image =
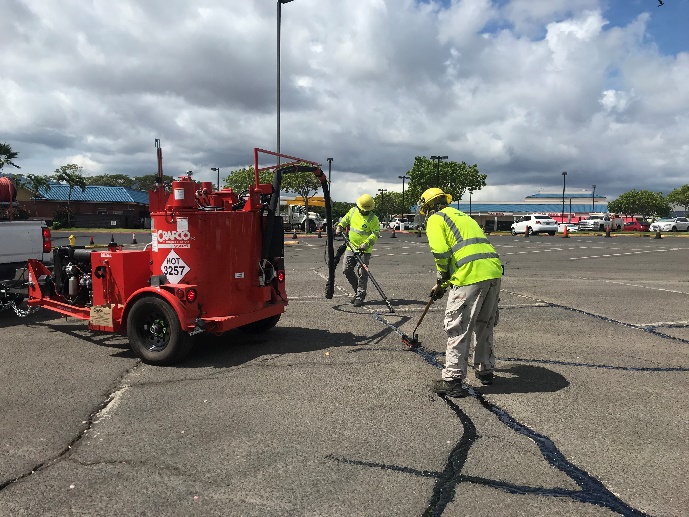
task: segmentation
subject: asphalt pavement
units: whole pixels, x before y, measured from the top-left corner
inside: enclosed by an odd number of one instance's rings
[[[42,310],[23,319],[6,312],[0,314],[0,516],[125,515],[216,516],[418,516],[685,515],[689,506],[689,235],[637,236],[612,235],[531,236],[489,235],[505,265],[500,302],[500,321],[495,331],[498,374],[493,386],[481,386],[470,372],[471,397],[459,399],[440,398],[429,389],[444,363],[445,335],[442,325],[445,299],[433,304],[418,330],[421,348],[410,352],[396,332],[373,317],[374,313],[408,333],[414,330],[435,280],[434,264],[424,235],[387,231],[375,245],[370,268],[396,312],[391,314],[371,282],[365,307],[355,308],[349,303],[352,293],[339,269],[334,299],[325,299],[325,238],[286,235],[288,308],[276,328],[259,336],[232,331],[221,336],[197,336],[191,356],[175,368],[144,365],[130,351],[126,337],[88,332],[86,324]],[[137,244],[115,235],[124,246],[144,246],[151,235],[136,233]],[[108,244],[111,235],[97,234],[95,243]],[[79,234],[77,244],[88,244],[91,236]]]

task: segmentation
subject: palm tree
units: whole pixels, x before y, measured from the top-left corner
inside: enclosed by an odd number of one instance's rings
[[[0,146],[0,169],[2,169],[6,163],[16,168],[21,168],[12,161],[17,158],[19,152],[14,152],[9,144],[3,142]]]
[[[68,212],[68,226],[71,226],[70,216],[71,216],[70,204],[71,200],[71,195],[75,187],[80,187],[83,193],[86,189],[86,182],[81,173],[82,167],[75,164],[67,164],[69,165],[64,165],[55,170],[55,175],[53,176],[56,181],[67,183],[69,187],[67,208]]]
[[[32,174],[28,174],[26,177],[27,181],[26,186],[31,193],[34,200],[35,214],[37,217],[37,210],[36,206],[37,198],[39,197],[41,190],[48,191],[51,189],[49,180],[51,179],[47,176],[43,176]]]

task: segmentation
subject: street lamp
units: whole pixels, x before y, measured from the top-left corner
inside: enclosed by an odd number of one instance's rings
[[[328,172],[328,182],[330,188],[331,186],[331,166],[333,159],[334,158],[327,158],[328,163],[329,161]]]
[[[562,203],[561,222],[564,223],[564,205],[565,195],[566,181],[567,171],[563,171],[562,173],[563,179],[563,186]]]
[[[278,0],[277,5],[277,153],[280,154],[280,74],[281,52],[280,48],[281,36],[281,5],[292,1],[294,0]],[[278,155],[278,163],[280,163],[280,158]]]
[[[593,189],[592,194],[592,212],[596,211],[595,210],[595,194],[596,184],[592,185]]]
[[[444,156],[434,155],[430,157],[432,160],[436,160],[437,162],[436,184],[439,188],[440,185],[439,176],[439,168],[441,160],[448,159],[448,156]]]
[[[411,178],[405,175],[401,175],[397,177],[402,180],[402,204],[404,211],[405,209],[406,212],[407,208],[405,205],[405,180],[407,180]]]
[[[384,198],[384,193],[388,191],[387,189],[378,189],[378,192],[380,192],[381,198],[381,212],[383,219],[384,221],[385,219]]]
[[[470,214],[468,215],[472,216],[472,198],[473,190],[471,189],[469,189],[469,193],[470,209]]]
[[[211,170],[217,172],[217,188],[218,192],[221,188],[220,187],[220,168],[218,167],[212,167]]]

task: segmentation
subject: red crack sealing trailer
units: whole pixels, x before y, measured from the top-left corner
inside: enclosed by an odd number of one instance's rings
[[[134,353],[145,362],[157,365],[168,365],[179,361],[189,353],[194,335],[209,332],[217,335],[236,328],[252,332],[264,332],[277,324],[288,302],[285,285],[283,218],[277,213],[282,174],[311,172],[320,180],[327,203],[329,258],[333,256],[330,192],[319,163],[254,148],[255,183],[242,193],[236,193],[230,189],[212,191],[212,182],[194,182],[189,175],[172,182],[172,192],[165,191],[162,180],[162,152],[157,138],[158,175],[155,186],[149,191],[152,241],[144,250],[125,250],[113,242],[106,250],[97,251],[73,246],[64,246],[53,249],[53,272],[38,260],[28,260],[28,306],[44,308],[87,321],[90,330],[127,334]],[[281,163],[259,169],[260,153],[286,159]],[[259,184],[259,173],[266,170],[273,171],[273,184]],[[334,268],[330,267],[330,285],[334,285]]]

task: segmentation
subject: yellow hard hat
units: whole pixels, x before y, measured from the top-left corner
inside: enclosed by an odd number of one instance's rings
[[[445,196],[446,204],[449,205],[452,200],[452,196],[443,192],[440,188],[433,187],[426,190],[422,195],[419,201],[420,211],[421,215],[425,215],[429,207],[433,205],[438,201],[441,196]]]
[[[356,203],[359,209],[363,211],[372,211],[375,207],[375,202],[373,198],[368,194],[363,194],[357,199]]]

